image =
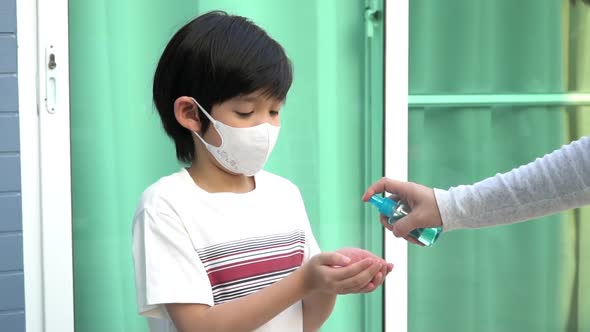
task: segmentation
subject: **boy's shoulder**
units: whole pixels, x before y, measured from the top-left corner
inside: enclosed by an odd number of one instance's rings
[[[292,181],[288,179],[270,172],[263,170],[256,175],[257,181],[263,181],[266,187],[270,187],[276,190],[286,190],[295,192],[299,193],[299,188]]]
[[[180,198],[187,196],[183,194],[186,182],[186,170],[183,169],[179,171],[161,178],[146,188],[141,195],[141,196],[138,208],[144,208],[150,206],[156,206],[167,202],[171,203],[176,201]]]

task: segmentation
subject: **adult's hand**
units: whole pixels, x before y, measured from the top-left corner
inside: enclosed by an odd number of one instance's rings
[[[381,193],[391,193],[394,199],[405,201],[410,207],[412,211],[406,216],[398,220],[393,225],[387,224],[387,217],[381,215],[381,223],[387,228],[392,231],[396,237],[403,237],[415,244],[421,244],[407,234],[417,228],[430,228],[442,226],[442,221],[435,197],[433,189],[416,183],[398,181],[384,177],[370,186],[364,194],[362,199],[366,202],[373,195]]]

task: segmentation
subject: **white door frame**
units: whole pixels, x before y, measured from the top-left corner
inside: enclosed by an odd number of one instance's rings
[[[22,217],[23,257],[24,284],[25,290],[25,314],[27,331],[43,331],[43,299],[41,233],[40,223],[39,176],[39,154],[38,143],[39,139],[37,105],[38,105],[37,86],[37,6],[35,0],[17,0],[17,34],[18,56],[18,94],[19,116],[19,130],[21,166],[21,195]]]
[[[385,100],[384,133],[385,167],[385,176],[399,180],[407,180],[408,168],[408,67],[409,41],[409,0],[385,1]],[[395,264],[394,271],[388,276],[385,288],[385,306],[384,310],[385,332],[400,332],[407,331],[408,297],[407,291],[408,277],[407,241],[395,238],[391,232],[386,232],[384,244],[386,260]]]
[[[69,86],[68,31],[68,0],[41,1],[31,0],[17,0],[18,86],[20,143],[21,159],[21,179],[26,326],[27,331],[62,332],[74,332],[71,194]],[[47,58],[54,53],[56,68],[50,69],[47,64]]]

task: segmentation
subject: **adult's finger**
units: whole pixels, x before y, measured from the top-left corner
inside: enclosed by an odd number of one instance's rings
[[[367,201],[374,194],[387,192],[399,195],[402,197],[406,197],[405,193],[410,189],[410,185],[406,182],[398,181],[384,177],[379,180],[368,187],[363,197],[363,201]]]
[[[393,225],[388,223],[388,217],[384,216],[385,215],[380,215],[380,223],[388,230],[393,232]]]
[[[406,216],[396,221],[392,226],[392,231],[396,237],[406,237],[413,230],[420,227],[420,225],[417,225],[418,220],[412,212]]]
[[[425,245],[413,237],[409,235],[407,236],[405,236],[404,239],[405,239],[409,242],[420,246],[425,246]]]

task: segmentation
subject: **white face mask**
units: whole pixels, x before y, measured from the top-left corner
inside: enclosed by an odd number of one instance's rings
[[[204,144],[208,150],[223,167],[232,173],[241,174],[248,176],[253,176],[262,169],[274,147],[279,133],[280,127],[265,123],[253,127],[241,128],[237,128],[226,125],[212,118],[197,101],[193,99],[198,108],[207,116],[217,131],[221,139],[221,143],[219,147],[214,146],[208,143],[195,131],[193,132]]]

